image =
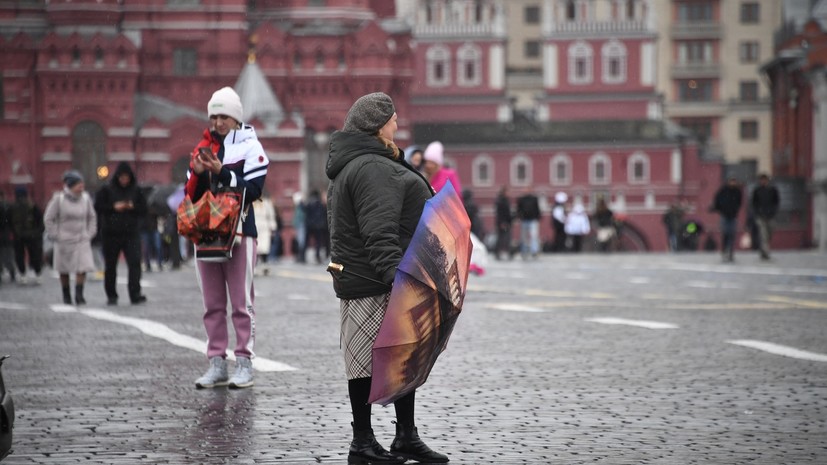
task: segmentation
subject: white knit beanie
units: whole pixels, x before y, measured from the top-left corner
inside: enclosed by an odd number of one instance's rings
[[[429,144],[426,148],[423,155],[424,160],[433,162],[439,165],[443,165],[443,156],[444,148],[441,142],[435,141]]]
[[[215,115],[225,115],[233,118],[239,123],[243,121],[243,110],[240,98],[236,92],[230,87],[224,87],[214,92],[208,104],[208,117]]]

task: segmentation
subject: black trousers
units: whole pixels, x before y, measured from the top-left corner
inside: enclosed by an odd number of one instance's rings
[[[127,234],[103,233],[102,244],[105,264],[104,279],[104,287],[108,300],[116,300],[118,296],[116,288],[117,269],[118,261],[122,251],[128,268],[128,289],[130,300],[135,301],[141,294],[141,242],[140,235],[136,232]]]
[[[23,237],[13,240],[16,265],[20,275],[24,276],[26,272],[26,259],[28,255],[28,266],[39,276],[42,270],[43,256],[43,241],[42,237]]]

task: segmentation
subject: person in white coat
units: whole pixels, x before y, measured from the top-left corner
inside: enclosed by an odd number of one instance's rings
[[[265,195],[253,203],[255,214],[258,232],[257,246],[256,251],[259,259],[257,263],[256,274],[260,273],[266,276],[269,275],[270,271],[267,261],[272,247],[272,238],[278,227],[276,219],[274,206],[269,196]]]
[[[70,170],[63,175],[64,189],[53,196],[45,209],[44,222],[47,237],[54,242],[54,250],[53,267],[59,274],[64,303],[71,305],[70,274],[75,274],[75,303],[80,306],[86,303],[83,293],[87,272],[95,272],[95,266],[92,251],[91,241],[97,232],[97,216],[90,195],[86,192],[83,177],[78,171]]]
[[[582,251],[582,246],[583,238],[590,233],[590,221],[588,216],[582,203],[576,203],[571,211],[567,216],[565,220],[565,232],[567,236],[571,238],[572,244],[571,251],[578,252]]]

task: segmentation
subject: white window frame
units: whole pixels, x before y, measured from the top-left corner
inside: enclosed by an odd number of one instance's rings
[[[457,85],[467,87],[479,86],[482,82],[482,53],[478,45],[467,43],[461,46],[457,51]],[[469,79],[466,75],[466,66],[470,64],[474,70],[473,76]]]
[[[606,154],[602,152],[597,152],[589,158],[589,182],[593,185],[607,185],[611,183],[611,171],[612,167],[611,162],[611,158]],[[601,179],[597,178],[596,171],[596,165],[601,162],[604,164],[604,172],[605,176]]]
[[[510,162],[510,177],[511,185],[520,187],[529,186],[532,184],[533,174],[532,160],[526,153],[519,153],[512,158]],[[519,164],[525,164],[525,169],[526,179],[521,181],[517,176]]]
[[[445,46],[438,45],[429,48],[426,53],[426,83],[428,87],[445,87],[451,84],[451,51]],[[436,65],[441,63],[443,66],[444,74],[442,79],[438,79],[435,71]]]
[[[625,46],[619,41],[613,39],[603,44],[601,49],[602,63],[602,82],[608,84],[621,84],[626,82],[627,78],[627,51]],[[613,59],[619,60],[619,68],[618,75],[614,76],[610,74],[610,64]]]
[[[474,186],[483,187],[490,187],[494,185],[494,160],[489,154],[479,154],[472,162],[472,182]],[[479,171],[480,167],[484,165],[488,170],[488,179],[481,179]]]
[[[650,166],[650,157],[643,152],[635,152],[628,158],[627,172],[628,184],[645,184],[649,183],[651,170]],[[635,164],[639,162],[643,164],[643,172],[641,178],[635,177]]]
[[[578,40],[570,45],[568,49],[568,79],[570,84],[581,85],[593,83],[593,49],[589,44],[582,40]],[[584,76],[577,76],[577,62],[582,59],[585,63]]]
[[[560,153],[553,156],[550,161],[549,170],[549,179],[551,185],[560,186],[566,186],[571,185],[572,179],[572,159],[567,153]],[[557,177],[557,166],[562,163],[566,165],[566,177],[562,179]]]

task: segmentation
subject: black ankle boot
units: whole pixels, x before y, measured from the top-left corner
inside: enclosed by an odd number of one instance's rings
[[[75,286],[76,294],[76,304],[79,305],[84,305],[87,303],[86,302],[83,295],[84,286],[82,285],[77,285]]]
[[[63,302],[66,304],[71,305],[72,303],[70,288],[69,286],[64,286],[62,287],[63,295]]]
[[[430,449],[419,437],[418,432],[416,427],[412,425],[404,425],[396,423],[396,436],[390,447],[390,453],[418,462],[433,463],[446,463],[450,460],[446,455],[440,454]]]
[[[354,429],[354,436],[349,448],[348,465],[393,464],[401,464],[405,462],[405,458],[394,455],[385,450],[376,440],[372,429],[360,430]]]

